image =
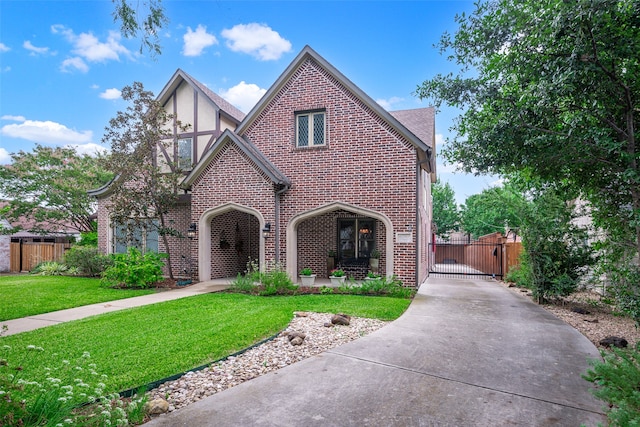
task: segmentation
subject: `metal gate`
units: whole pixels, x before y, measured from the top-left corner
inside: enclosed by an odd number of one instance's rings
[[[432,262],[430,268],[430,274],[440,274],[462,278],[470,276],[487,276],[501,279],[503,275],[503,243],[495,241],[473,241],[467,239],[453,241],[430,243],[430,250],[432,254]]]

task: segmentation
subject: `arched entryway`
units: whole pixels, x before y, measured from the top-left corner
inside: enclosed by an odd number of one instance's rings
[[[265,220],[260,212],[250,207],[231,202],[205,211],[198,220],[199,239],[198,248],[199,281],[228,277],[234,277],[240,272],[245,270],[247,261],[251,259],[257,259],[260,265],[264,265],[264,240],[261,236],[260,231],[264,226]]]
[[[293,278],[297,277],[299,268],[307,267],[299,265],[300,248],[309,248],[315,252],[314,260],[314,270],[321,274],[326,274],[326,257],[328,249],[338,250],[338,239],[337,233],[338,221],[352,219],[355,227],[359,226],[358,221],[362,220],[363,225],[367,220],[381,223],[379,229],[382,234],[378,240],[384,246],[378,249],[384,254],[383,261],[383,270],[385,275],[390,276],[394,275],[393,226],[389,218],[384,214],[368,209],[340,202],[335,202],[297,215],[287,224],[286,239],[287,272]],[[305,236],[311,235],[305,230],[316,227],[324,231],[315,234],[320,236],[317,241],[299,242],[299,231]],[[331,218],[327,214],[343,211],[346,215],[337,215]],[[318,224],[312,224],[313,220],[317,220]],[[327,220],[331,223],[324,224]]]

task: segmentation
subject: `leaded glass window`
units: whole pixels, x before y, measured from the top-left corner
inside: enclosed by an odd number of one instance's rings
[[[179,169],[187,171],[192,169],[193,157],[193,147],[192,138],[182,138],[178,140],[178,165]]]
[[[326,144],[326,127],[325,112],[323,111],[319,112],[310,112],[300,113],[296,115],[296,146],[299,147],[322,146]]]

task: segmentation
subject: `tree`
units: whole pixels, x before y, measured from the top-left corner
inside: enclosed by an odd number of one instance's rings
[[[79,232],[89,232],[93,230],[93,224],[89,217],[95,212],[95,201],[87,194],[88,190],[100,187],[107,183],[112,176],[100,166],[100,158],[77,154],[74,148],[48,147],[36,145],[32,152],[20,151],[11,155],[13,163],[0,167],[0,192],[7,200],[8,205],[3,209],[2,216],[12,222],[25,220],[35,223],[31,231],[40,232],[58,232],[62,229],[73,229]]]
[[[433,222],[437,227],[437,234],[442,237],[448,235],[450,232],[459,230],[459,226],[460,218],[457,204],[456,204],[454,191],[448,182],[443,184],[439,179],[432,184],[433,210]]]
[[[112,221],[120,227],[124,227],[129,235],[134,235],[142,230],[155,232],[162,237],[167,254],[167,264],[169,275],[173,279],[171,256],[168,236],[183,237],[180,231],[172,227],[167,215],[178,205],[181,191],[179,185],[184,175],[177,158],[167,153],[174,153],[175,136],[174,131],[183,131],[187,129],[156,100],[152,92],[144,90],[142,83],[136,82],[131,86],[126,86],[122,91],[122,98],[130,103],[125,112],[118,112],[115,118],[111,119],[103,137],[103,142],[111,145],[111,154],[105,163],[106,168],[117,176],[110,185],[109,209]]]
[[[521,214],[526,202],[523,194],[510,185],[495,187],[483,190],[480,194],[475,194],[467,198],[461,209],[461,227],[465,232],[470,234],[475,238],[484,235],[496,232],[505,232],[505,228],[519,230],[521,223]]]
[[[161,0],[151,0],[145,1],[135,0],[135,8],[133,5],[133,0],[112,0],[114,4],[114,9],[113,16],[115,22],[120,22],[121,30],[121,34],[126,38],[131,38],[140,37],[141,41],[140,54],[146,48],[152,55],[161,54],[161,48],[158,33],[168,22]],[[142,7],[148,14],[140,18],[138,12]]]
[[[444,103],[461,108],[463,112],[454,125],[455,136],[449,140],[445,153],[450,162],[460,162],[467,172],[501,174],[524,173],[544,183],[562,183],[575,198],[581,195],[591,202],[593,219],[611,235],[619,239],[619,247],[631,252],[631,258],[640,251],[640,148],[638,141],[640,88],[640,2],[633,0],[496,0],[478,3],[473,14],[456,17],[459,27],[455,35],[444,34],[438,44],[442,52],[450,52],[449,59],[462,66],[458,75],[438,75],[418,86],[417,93],[421,98],[433,98],[437,107]]]

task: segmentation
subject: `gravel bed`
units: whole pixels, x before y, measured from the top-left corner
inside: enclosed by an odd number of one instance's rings
[[[252,379],[366,335],[390,323],[374,319],[352,317],[349,326],[331,325],[331,314],[317,313],[297,312],[288,327],[274,339],[234,357],[229,358],[198,372],[189,372],[177,380],[165,383],[147,393],[149,400],[164,399],[169,403],[169,412],[185,407],[189,404]],[[304,333],[306,337],[301,345],[291,345],[288,336],[289,332]]]

